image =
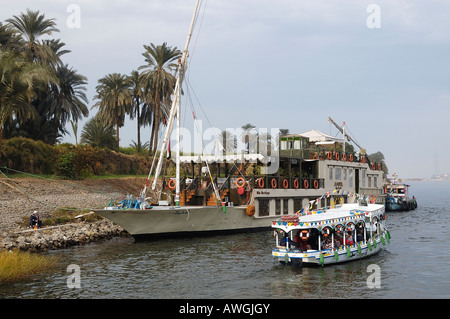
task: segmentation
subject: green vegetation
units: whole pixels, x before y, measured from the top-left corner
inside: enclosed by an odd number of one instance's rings
[[[0,284],[9,283],[27,279],[32,277],[55,266],[57,262],[57,258],[28,252],[16,251],[12,251],[0,250]]]
[[[87,78],[62,61],[64,56],[70,53],[60,39],[52,37],[59,32],[55,19],[49,19],[41,12],[29,9],[0,23],[0,163],[9,167],[29,172],[52,173],[67,178],[75,178],[90,174],[99,175],[99,170],[110,171],[109,167],[102,167],[101,161],[79,165],[79,151],[53,148],[67,132],[66,125],[70,122],[78,148],[78,122],[89,115],[88,100],[86,94]],[[142,71],[132,70],[129,75],[116,73],[109,74],[99,80],[96,88],[95,103],[91,108],[98,108],[97,114],[82,128],[81,145],[85,145],[119,151],[119,128],[123,126],[127,116],[137,119],[137,142],[126,149],[126,154],[150,155],[156,151],[160,126],[168,115],[171,103],[171,95],[175,85],[176,60],[182,55],[176,47],[172,48],[165,43],[158,45],[152,44],[144,46]],[[140,128],[142,125],[151,127],[151,135],[147,143],[141,144]],[[17,138],[25,138],[20,142],[25,144],[28,155],[19,155],[16,148],[21,146]],[[27,139],[43,142],[35,145]],[[100,151],[103,157],[105,151]]]

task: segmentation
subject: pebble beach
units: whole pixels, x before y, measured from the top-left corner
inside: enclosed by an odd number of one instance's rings
[[[73,245],[79,245],[116,236],[129,236],[129,234],[120,227],[105,219],[88,222],[81,218],[74,223],[45,227],[35,230],[29,228],[25,224],[34,210],[38,211],[41,219],[49,218],[60,208],[72,208],[80,211],[80,215],[88,213],[90,209],[103,207],[111,200],[117,200],[128,194],[138,194],[145,182],[145,178],[134,177],[103,179],[91,179],[79,181],[69,181],[32,178],[0,178],[0,249],[15,249],[37,251],[42,251],[50,249],[64,248]]]

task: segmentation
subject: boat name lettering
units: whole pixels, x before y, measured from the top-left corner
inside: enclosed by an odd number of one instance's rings
[[[270,191],[263,191],[257,190],[256,193],[258,195],[270,195]]]

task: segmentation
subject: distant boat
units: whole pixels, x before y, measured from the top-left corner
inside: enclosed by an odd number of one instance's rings
[[[392,182],[384,186],[384,193],[386,194],[385,201],[386,211],[405,211],[414,210],[417,206],[417,202],[415,197],[409,198],[408,195],[408,188],[411,186],[404,183],[397,182],[397,175],[393,173],[393,178]]]
[[[300,214],[278,218],[272,222],[272,227],[275,231],[276,246],[272,251],[272,256],[281,263],[295,266],[310,265],[326,265],[340,263],[368,257],[377,253],[390,241],[390,234],[385,225],[385,206],[378,204],[369,204],[361,199],[358,203],[338,205],[334,208],[327,208],[304,212]]]

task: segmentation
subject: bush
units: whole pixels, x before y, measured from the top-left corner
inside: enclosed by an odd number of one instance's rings
[[[2,148],[1,165],[14,169],[34,174],[53,174],[53,162],[54,164],[57,156],[56,151],[54,147],[43,142],[25,138],[19,137],[13,138],[4,141]]]

